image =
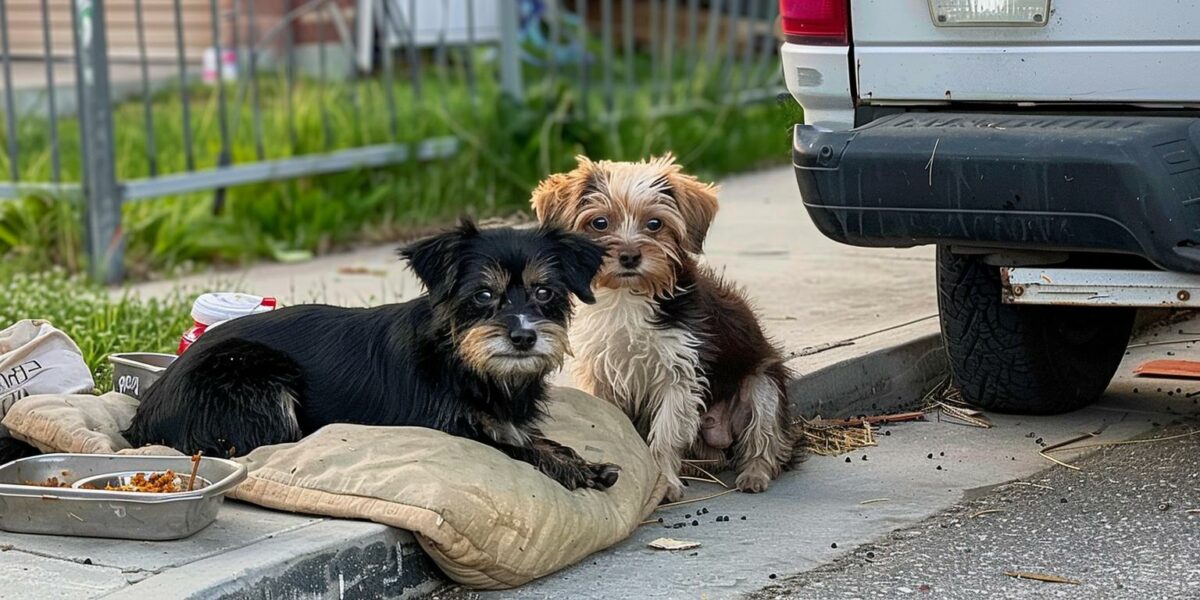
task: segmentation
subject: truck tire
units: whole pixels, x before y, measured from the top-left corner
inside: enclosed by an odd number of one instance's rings
[[[999,267],[987,265],[981,256],[953,254],[943,245],[937,250],[937,284],[941,330],[953,376],[965,400],[984,409],[1008,413],[1031,414],[1055,414],[1079,409],[1096,400],[1108,386],[1125,352],[1137,310],[1130,308],[1019,306],[1002,303]]]

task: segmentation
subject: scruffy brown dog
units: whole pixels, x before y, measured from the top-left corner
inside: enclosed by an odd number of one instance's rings
[[[679,499],[684,487],[679,476],[684,456],[719,462],[706,468],[723,468],[730,460],[739,473],[735,484],[743,491],[760,492],[792,461],[794,445],[786,395],[787,374],[780,353],[765,336],[751,308],[738,290],[695,261],[717,210],[717,188],[684,173],[671,155],[640,162],[594,162],[579,156],[576,170],[549,177],[536,188],[531,201],[539,220],[588,234],[608,250],[593,286],[596,304],[581,307],[569,331],[576,361],[572,372],[578,386],[621,407],[641,432],[671,486],[666,500]]]

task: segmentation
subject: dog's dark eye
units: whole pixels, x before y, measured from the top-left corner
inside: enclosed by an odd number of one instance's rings
[[[660,230],[663,225],[662,220],[654,218],[647,220],[646,227],[649,231],[654,232]]]
[[[545,287],[539,287],[534,292],[534,297],[537,302],[542,303],[546,303],[553,299],[555,294],[553,290]]]
[[[593,219],[590,224],[593,229],[597,231],[603,231],[607,229],[609,225],[608,219],[604,217],[598,217]]]
[[[495,297],[494,293],[488,290],[481,290],[475,294],[473,298],[476,303],[482,305],[491,305]]]

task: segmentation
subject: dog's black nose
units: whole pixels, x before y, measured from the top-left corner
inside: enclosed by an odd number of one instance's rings
[[[619,263],[622,267],[630,269],[635,268],[641,263],[641,252],[621,252],[618,257]]]
[[[509,338],[515,349],[524,351],[533,348],[537,340],[537,333],[532,329],[516,329],[509,332]]]

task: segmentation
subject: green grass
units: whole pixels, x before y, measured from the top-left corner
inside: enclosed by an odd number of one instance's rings
[[[113,297],[106,289],[88,282],[79,276],[68,275],[63,269],[51,269],[38,273],[12,273],[0,279],[0,294],[5,299],[0,304],[0,324],[6,326],[20,319],[40,319],[47,320],[70,336],[78,344],[89,367],[93,372],[98,390],[107,391],[111,389],[111,367],[106,361],[110,353],[137,351],[174,353],[184,329],[191,325],[190,312],[192,297],[177,293],[163,299],[140,300],[126,296]]]
[[[477,96],[468,95],[459,63],[444,70],[429,69],[424,78],[422,99],[417,99],[404,73],[393,86],[398,111],[398,142],[413,142],[432,137],[454,136],[460,139],[460,152],[445,160],[230,188],[224,213],[213,216],[211,192],[127,203],[123,211],[128,271],[135,277],[189,270],[198,265],[277,258],[292,250],[321,253],[359,243],[392,240],[465,214],[483,217],[526,211],[529,191],[547,174],[571,168],[576,154],[624,161],[673,150],[688,170],[708,178],[787,160],[789,127],[796,119],[793,103],[734,106],[721,101],[730,87],[729,72],[695,73],[667,84],[671,96],[692,101],[685,110],[661,117],[654,113],[660,87],[650,78],[631,90],[618,85],[617,119],[605,120],[601,81],[593,81],[586,102],[580,95],[577,73],[563,72],[553,81],[529,71],[529,98],[519,105],[504,98],[486,64],[479,71]],[[330,86],[302,80],[294,90],[295,123],[287,121],[283,80],[269,76],[262,79],[263,134],[267,159],[391,142],[385,86],[377,79]],[[0,201],[0,255],[12,268],[35,271],[54,264],[76,273],[84,267],[81,207],[77,198],[32,195],[13,202]],[[114,113],[117,172],[121,181],[149,176],[141,102],[118,105]],[[185,171],[181,104],[178,89],[167,89],[153,99],[159,174]],[[195,85],[190,91],[196,168],[214,167],[220,150],[215,89]],[[44,119],[23,118],[18,128],[23,181],[50,180],[49,129]],[[230,86],[228,92],[232,155],[237,163],[256,159],[249,90]],[[78,181],[78,122],[63,118],[60,128],[64,181]],[[8,171],[8,155],[0,155],[0,174]],[[290,144],[290,128],[295,127],[297,144]]]

